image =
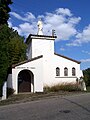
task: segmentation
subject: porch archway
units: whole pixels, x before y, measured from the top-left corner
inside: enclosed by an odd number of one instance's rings
[[[25,70],[27,69],[20,71],[18,75],[18,91],[19,93],[26,92],[33,92],[34,90],[33,91],[34,87],[34,77],[33,73],[29,70]]]

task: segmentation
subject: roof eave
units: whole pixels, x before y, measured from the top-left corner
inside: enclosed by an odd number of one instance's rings
[[[39,59],[43,57],[43,55],[41,55],[36,57],[35,57],[31,59],[23,61],[19,63],[12,65],[12,68],[14,68],[20,65],[33,61]]]
[[[77,63],[80,64],[81,62],[68,57],[60,54],[54,53],[56,55],[67,59]]]
[[[26,42],[24,43],[28,44],[30,40],[34,37],[41,38],[53,38],[54,39],[58,37],[56,36],[52,36],[42,35],[38,35],[30,34],[26,40]]]

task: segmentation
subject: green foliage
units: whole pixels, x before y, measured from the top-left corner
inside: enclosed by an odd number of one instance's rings
[[[5,24],[7,24],[7,22],[9,18],[9,13],[11,10],[9,6],[11,3],[12,5],[12,0],[0,0],[0,25]]]
[[[86,85],[86,86],[90,86],[90,68],[83,70],[84,78]]]
[[[0,91],[3,83],[7,78],[7,74],[8,74],[7,72],[9,67],[13,65],[11,64],[17,64],[15,63],[21,62],[21,61],[26,59],[26,46],[24,42],[24,38],[18,35],[17,31],[15,31],[11,28],[8,27],[7,22],[9,18],[9,13],[11,10],[9,6],[11,3],[12,5],[12,0],[0,0]]]
[[[66,91],[70,92],[75,91],[80,91],[80,89],[77,84],[75,84],[71,83],[67,84],[63,83],[65,84],[59,84],[51,86],[52,87],[46,86],[44,88],[44,92],[53,92]]]
[[[6,79],[7,71],[9,63],[7,62],[9,62],[8,59],[8,41],[7,40],[9,36],[8,31],[9,33],[7,26],[6,25],[2,25],[0,28],[0,85],[3,84],[3,79],[5,82]],[[6,36],[7,36],[7,37],[6,38]]]
[[[2,97],[2,84],[0,84],[0,97]]]
[[[26,59],[26,46],[24,42],[24,38],[18,35],[18,34],[16,31],[12,33],[10,37],[10,40],[8,45],[9,49],[8,48],[9,59],[9,63],[12,64],[10,65],[15,64],[22,61]]]
[[[1,25],[0,28],[0,85],[4,84],[3,83],[3,80],[4,82],[7,78],[7,72],[9,67],[13,65],[11,64],[15,64],[22,61],[26,59],[26,53],[25,55],[26,51],[26,46],[24,42],[24,38],[20,36],[19,36],[17,32],[10,28],[6,25]]]

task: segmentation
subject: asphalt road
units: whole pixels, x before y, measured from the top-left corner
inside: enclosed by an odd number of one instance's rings
[[[0,120],[90,120],[90,93],[88,93],[86,94],[76,95],[72,96],[68,96],[62,97],[58,96],[53,98],[44,99],[42,100],[34,101],[27,103],[23,103],[11,105],[4,106],[0,107]]]

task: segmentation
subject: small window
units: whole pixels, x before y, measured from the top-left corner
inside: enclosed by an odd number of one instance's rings
[[[65,67],[64,70],[64,76],[68,76],[68,68]]]
[[[75,76],[76,74],[76,70],[73,66],[72,71],[72,76]]]
[[[60,68],[58,66],[56,69],[56,76],[60,76]]]

